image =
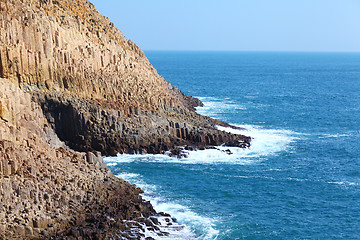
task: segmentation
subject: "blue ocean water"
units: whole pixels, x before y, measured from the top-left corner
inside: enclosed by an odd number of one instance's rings
[[[205,103],[205,107],[198,108],[198,112],[239,126],[243,126],[248,130],[241,132],[254,138],[250,149],[237,151],[232,155],[224,155],[215,150],[198,151],[190,154],[189,158],[180,160],[159,155],[122,155],[105,159],[115,174],[145,189],[144,197],[152,202],[157,210],[171,213],[181,223],[186,225],[187,232],[180,235],[185,239],[193,239],[195,235],[200,239],[360,239],[360,54],[350,53],[200,52],[145,52],[150,61],[162,76],[186,94],[198,97]]]

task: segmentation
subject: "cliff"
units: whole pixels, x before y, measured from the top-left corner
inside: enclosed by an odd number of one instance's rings
[[[249,137],[218,131],[216,125],[231,126],[223,122],[199,115],[193,109],[202,104],[199,100],[186,95],[159,76],[140,48],[130,41],[105,17],[99,14],[88,0],[0,0],[0,196],[0,238],[47,238],[51,236],[61,239],[66,237],[102,238],[119,236],[127,237],[133,227],[127,220],[145,221],[156,213],[149,203],[144,202],[139,194],[141,190],[113,176],[102,159],[101,155],[114,155],[118,153],[162,153],[169,151],[176,155],[181,155],[177,146],[200,149],[222,144],[247,148],[251,142]]]
[[[159,76],[140,49],[132,41],[127,41],[121,33],[109,20],[98,13],[93,5],[86,0],[68,1],[54,1],[24,0],[18,1],[2,0],[0,20],[1,33],[0,40],[0,76],[17,83],[21,89],[32,93],[40,104],[50,124],[62,140],[75,150],[84,151],[94,150],[113,155],[119,152],[141,152],[160,153],[180,145],[190,145],[196,147],[204,147],[208,145],[218,145],[238,139],[247,144],[249,139],[217,131],[215,125],[227,125],[224,123],[195,114],[193,107],[202,104],[199,100],[186,96]]]
[[[0,201],[0,239],[41,239],[53,237],[61,239],[81,236],[85,238],[105,238],[117,236],[131,237],[131,229],[124,220],[139,220],[153,216],[155,212],[149,203],[143,201],[139,194],[141,190],[120,179],[114,177],[107,168],[99,153],[94,154],[90,152],[86,154],[69,150],[57,137],[45,118],[39,105],[31,100],[30,94],[25,93],[7,79],[0,79]]]

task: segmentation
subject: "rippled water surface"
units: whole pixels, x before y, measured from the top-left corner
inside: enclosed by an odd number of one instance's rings
[[[157,210],[168,212],[187,228],[181,236],[185,239],[193,239],[195,234],[200,239],[360,239],[360,54],[340,53],[258,53],[226,52],[145,52],[151,62],[162,76],[187,94],[200,98],[206,107],[196,109],[198,112],[245,128],[241,133],[254,137],[250,150],[235,149],[233,155],[227,155],[215,150],[191,152],[188,158],[181,160],[160,155],[123,155],[106,159],[112,171],[117,175],[145,189],[144,197],[152,202]]]

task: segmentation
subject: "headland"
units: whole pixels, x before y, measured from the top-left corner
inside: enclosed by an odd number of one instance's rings
[[[109,19],[100,14],[88,0],[69,1],[65,0],[1,0],[0,5],[0,201],[0,238],[7,239],[80,239],[100,239],[141,237],[141,228],[148,227],[162,235],[153,216],[159,216],[149,203],[141,200],[141,189],[113,176],[102,159],[102,155],[115,155],[119,153],[166,153],[179,157],[183,156],[181,149],[202,149],[223,145],[245,148],[250,145],[251,138],[218,130],[217,126],[232,127],[228,124],[196,113],[194,107],[203,105],[200,100],[187,96],[160,76],[137,45],[125,38]],[[162,217],[169,217],[163,212]]]

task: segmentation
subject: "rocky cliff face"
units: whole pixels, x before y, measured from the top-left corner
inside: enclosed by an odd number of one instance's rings
[[[194,147],[217,145],[238,140],[242,142],[239,146],[246,146],[251,139],[217,131],[214,126],[227,124],[194,113],[194,107],[202,103],[196,99],[186,96],[159,76],[140,49],[132,41],[127,41],[121,33],[109,20],[98,13],[93,5],[87,0],[66,1],[24,0],[18,1],[2,0],[0,7],[1,12],[0,19],[1,34],[0,39],[0,76],[18,83],[21,89],[32,93],[40,103],[50,124],[62,140],[75,150],[96,150],[108,155],[120,152],[144,152],[157,153],[172,149],[178,145],[190,145]]]
[[[185,95],[158,75],[141,50],[133,43],[127,40],[109,20],[98,13],[93,5],[87,0],[0,0],[0,239],[27,238],[41,239],[48,238],[69,239],[129,238],[134,228],[144,226],[126,221],[133,220],[145,223],[149,228],[149,217],[156,214],[149,203],[144,202],[139,194],[141,190],[113,176],[102,160],[101,154],[114,155],[119,152],[137,153],[163,153],[171,150],[175,155],[180,153],[175,147],[186,145],[190,148],[204,148],[222,144],[241,147],[249,146],[251,138],[218,131],[215,125],[230,126],[225,123],[194,113],[194,107],[202,104],[199,100]],[[139,238],[141,234],[134,234]]]
[[[103,161],[100,153],[82,153],[69,150],[57,137],[45,118],[39,105],[31,100],[31,95],[20,90],[18,86],[8,80],[0,78],[0,200],[0,239],[41,239],[58,236],[59,239],[84,237],[88,239],[98,236],[103,238],[118,236],[128,237],[131,232],[130,227],[124,220],[137,220],[146,219],[155,213],[150,204],[142,200],[139,194],[141,190],[120,179],[114,177]]]
[[[129,106],[152,110],[160,108],[180,108],[187,104],[181,94],[173,89],[168,82],[158,75],[141,50],[132,41],[127,41],[118,29],[106,18],[100,15],[89,1],[84,0],[70,1],[58,0],[60,1],[24,0],[18,1],[2,0],[0,8],[1,46],[0,50],[1,56],[0,73],[1,77],[9,78],[18,82],[22,89],[31,91],[40,90],[46,92],[56,91],[78,96],[87,99],[100,99],[113,100]]]

